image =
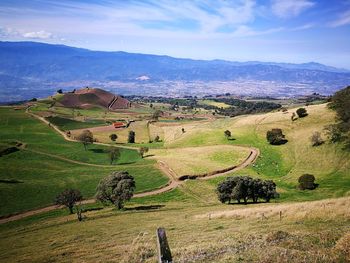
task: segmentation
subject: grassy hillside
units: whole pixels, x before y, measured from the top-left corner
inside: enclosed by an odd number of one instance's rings
[[[0,157],[0,179],[12,179],[20,181],[20,183],[0,183],[0,215],[4,215],[44,206],[52,203],[55,196],[61,191],[67,188],[72,187],[80,189],[86,199],[94,196],[96,186],[99,180],[111,172],[118,170],[126,170],[135,177],[138,193],[159,187],[167,183],[168,179],[155,167],[155,161],[141,159],[136,150],[121,148],[121,156],[116,165],[111,165],[108,158],[107,147],[96,145],[89,146],[87,152],[81,143],[68,142],[50,128],[39,121],[31,117],[21,110],[16,111],[10,108],[0,108],[0,142],[4,147],[15,141],[20,141],[26,146],[19,151]]]
[[[317,147],[311,147],[310,137],[314,131],[322,132],[325,126],[335,121],[335,114],[324,105],[306,106],[309,116],[291,122],[291,114],[297,109],[291,109],[286,113],[278,112],[221,119],[204,122],[197,122],[160,126],[164,135],[164,149],[152,149],[150,153],[165,161],[175,170],[186,172],[194,172],[214,165],[225,166],[243,157],[245,151],[225,151],[232,146],[253,146],[259,148],[261,153],[255,164],[232,174],[245,174],[275,181],[282,198],[273,200],[271,204],[225,205],[218,201],[215,192],[216,185],[228,175],[207,180],[187,180],[174,190],[158,195],[132,199],[123,211],[117,211],[112,207],[84,213],[88,217],[82,222],[78,222],[75,215],[68,215],[66,210],[54,211],[9,223],[0,226],[0,247],[1,261],[43,261],[48,260],[64,262],[78,261],[95,262],[155,262],[156,256],[155,228],[162,226],[166,228],[170,246],[176,261],[183,262],[346,262],[350,260],[349,248],[350,236],[349,222],[350,212],[350,153],[343,150],[340,144],[325,143]],[[14,169],[15,164],[22,170],[20,163],[27,161],[40,168],[39,160],[30,149],[43,151],[76,160],[85,152],[79,143],[60,146],[66,143],[51,130],[32,119],[22,129],[12,124],[10,118],[0,116],[3,127],[9,130],[5,137],[7,141],[18,136],[28,143],[28,151],[22,151],[6,156],[7,160],[0,158],[8,167],[3,169]],[[92,167],[63,164],[48,160],[42,169],[28,171],[28,182],[34,182],[29,195],[38,194],[38,200],[49,196],[48,192],[40,196],[47,184],[54,190],[65,184],[79,185],[84,193],[89,193],[99,178],[110,171],[110,167]],[[139,191],[161,185],[167,180],[152,168],[155,162],[147,158],[141,161],[135,157],[134,163],[120,167],[136,176]],[[319,187],[312,191],[297,190],[297,178],[304,173],[314,174]],[[266,131],[272,128],[281,128],[288,142],[279,146],[269,145],[266,140]],[[27,195],[24,188],[17,195],[14,205],[18,207]],[[6,114],[27,121],[23,112],[7,110]],[[58,149],[49,149],[49,144],[41,141],[48,137]],[[228,128],[232,133],[233,140],[227,140],[223,134]],[[96,159],[86,159],[92,163],[105,164],[97,155]],[[74,156],[66,152],[70,147],[77,152]],[[3,209],[11,209],[9,199]],[[24,177],[12,175],[14,179],[24,180]],[[318,201],[311,201],[336,197],[343,198]],[[51,186],[45,178],[54,178]],[[21,183],[5,187],[23,187]],[[11,162],[11,155],[21,160]],[[100,203],[85,208],[101,207]],[[15,175],[26,172],[13,170]],[[66,170],[55,171],[63,165]],[[212,146],[215,151],[204,151]],[[32,141],[37,135],[41,140]],[[39,246],[43,252],[37,254]],[[29,132],[29,139],[23,131]],[[24,158],[19,157],[24,154],[29,154]],[[9,250],[8,243],[13,244]]]
[[[169,149],[154,149],[150,150],[149,154],[154,155],[152,158],[166,162],[170,167],[179,177],[183,175],[194,175],[211,172],[236,165],[240,164],[248,156],[250,152],[247,148],[243,148],[235,146],[223,145],[219,145],[215,146],[193,147]]]

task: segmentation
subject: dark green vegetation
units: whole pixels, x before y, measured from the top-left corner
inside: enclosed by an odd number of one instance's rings
[[[51,128],[36,119],[31,117],[22,110],[15,111],[11,108],[0,108],[0,139],[1,145],[10,144],[20,141],[26,146],[19,151],[0,157],[0,179],[6,182],[16,180],[22,183],[0,183],[0,206],[1,216],[45,206],[52,204],[55,196],[67,188],[79,189],[85,198],[91,198],[95,194],[95,190],[99,180],[111,172],[118,170],[125,170],[134,176],[137,185],[136,192],[142,192],[157,188],[167,183],[168,179],[161,174],[154,166],[155,161],[142,159],[136,150],[120,148],[121,155],[116,165],[110,166],[110,160],[108,154],[108,147],[97,145],[91,145],[86,152],[81,143],[67,142]],[[73,162],[82,162],[81,164]]]
[[[121,172],[114,172],[100,181],[97,187],[96,200],[100,201],[105,204],[108,203],[114,204],[118,210],[122,209],[124,207],[124,203],[132,198],[135,188],[135,182],[134,177],[130,175],[126,170]]]
[[[314,190],[318,185],[319,184],[315,184],[315,179],[314,175],[308,174],[304,174],[298,178],[299,188],[299,189],[304,190]]]
[[[272,145],[280,145],[285,143],[288,141],[285,138],[285,136],[282,131],[282,130],[278,128],[274,128],[274,129],[267,131],[266,136],[268,142]]]
[[[304,108],[300,108],[296,110],[296,112],[299,118],[302,118],[307,116],[308,114],[306,109]]]
[[[350,86],[337,92],[333,96],[329,105],[330,108],[336,111],[338,123],[330,126],[328,128],[330,136],[332,142],[344,142],[346,148],[350,150]]]
[[[84,121],[84,122],[56,116],[53,117],[47,117],[46,119],[51,123],[59,127],[61,130],[66,131],[70,130],[87,128],[97,126],[101,126],[106,125],[106,122],[102,120],[88,120]]]
[[[254,179],[248,176],[237,176],[233,177],[228,177],[222,182],[218,184],[217,189],[218,198],[220,202],[224,203],[228,202],[229,203],[233,200],[237,200],[239,204],[243,198],[244,203],[247,204],[248,199],[251,199],[253,203],[257,203],[259,199],[263,199],[269,203],[270,199],[278,197],[278,193],[276,191],[276,184],[272,180],[268,180]]]
[[[245,114],[259,113],[264,112],[269,112],[269,111],[281,108],[281,105],[273,102],[264,102],[266,101],[258,102],[251,102],[243,100],[231,98],[217,98],[213,101],[220,102],[227,104],[232,106],[231,107],[225,108],[220,108],[216,109],[216,113],[223,115],[232,117]]]

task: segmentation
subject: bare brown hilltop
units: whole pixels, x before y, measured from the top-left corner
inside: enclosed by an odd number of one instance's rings
[[[66,107],[75,108],[91,108],[96,106],[101,107],[108,108],[109,110],[126,109],[131,107],[131,102],[124,98],[118,95],[114,95],[114,94],[104,90],[96,88],[92,88],[86,87],[87,88],[80,89],[72,92],[66,93],[59,99],[59,103]]]

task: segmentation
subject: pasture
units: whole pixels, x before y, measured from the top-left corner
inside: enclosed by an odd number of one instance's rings
[[[151,149],[148,154],[158,160],[165,162],[177,175],[179,177],[183,175],[196,175],[221,170],[241,163],[250,153],[249,149],[242,147],[226,145],[218,145],[214,146],[193,147],[183,148],[161,149]]]
[[[68,215],[65,209],[51,212],[0,225],[0,247],[1,261],[43,261],[48,260],[64,262],[78,261],[99,262],[155,262],[156,255],[155,229],[160,226],[165,227],[174,258],[181,262],[279,262],[345,262],[349,261],[348,248],[350,237],[348,224],[350,213],[349,205],[350,185],[350,154],[342,149],[342,145],[327,142],[323,127],[335,122],[335,114],[324,104],[305,107],[310,115],[292,122],[291,115],[297,109],[288,109],[288,113],[276,112],[186,123],[156,123],[151,127],[157,130],[151,134],[161,133],[163,142],[157,145],[158,149],[151,149],[142,160],[135,150],[123,149],[122,160],[118,165],[110,166],[105,153],[106,147],[92,144],[86,152],[80,143],[66,142],[50,128],[20,111],[14,111],[8,108],[0,108],[0,141],[4,144],[19,140],[27,145],[25,149],[0,158],[1,179],[13,179],[24,182],[13,184],[1,183],[1,213],[5,214],[21,211],[50,204],[55,194],[68,186],[78,187],[86,197],[92,197],[98,180],[115,169],[126,170],[136,178],[137,192],[154,189],[166,184],[168,180],[155,165],[157,159],[163,161],[179,175],[206,172],[240,163],[248,154],[246,146],[252,146],[260,149],[260,155],[255,163],[242,170],[207,180],[187,180],[171,191],[156,195],[132,199],[121,212],[110,206],[99,211],[93,208],[103,208],[100,204],[86,205],[85,220],[79,223],[74,215]],[[275,181],[280,197],[269,204],[225,205],[218,201],[215,191],[218,183],[228,176],[243,174]],[[285,145],[273,146],[266,141],[266,132],[273,128],[281,128],[288,141]],[[298,177],[305,173],[314,174],[319,187],[312,191],[298,190]],[[311,146],[310,137],[315,130],[321,132],[325,143],[317,147]],[[146,138],[137,142],[145,141],[150,131],[143,124],[134,130]],[[225,130],[232,131],[232,139],[228,140],[224,135]],[[90,164],[75,164],[53,156]],[[121,133],[120,144],[126,139]],[[40,246],[42,253],[36,253]]]

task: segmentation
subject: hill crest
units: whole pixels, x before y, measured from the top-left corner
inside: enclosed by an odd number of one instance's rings
[[[75,91],[66,93],[59,99],[59,103],[66,107],[73,108],[90,108],[98,106],[109,109],[109,110],[126,109],[131,107],[131,102],[124,98],[118,95],[114,95],[114,94],[104,90],[103,89],[86,87]]]

